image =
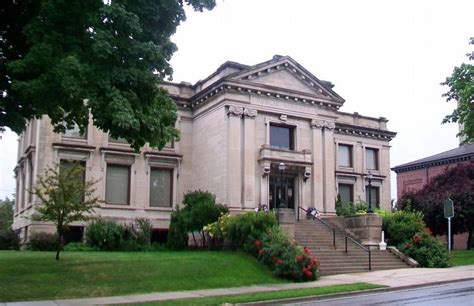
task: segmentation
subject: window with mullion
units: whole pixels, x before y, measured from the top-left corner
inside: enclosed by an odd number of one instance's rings
[[[342,167],[353,167],[352,162],[352,147],[351,145],[339,144],[338,147],[338,165]]]
[[[366,201],[367,205],[370,201],[372,207],[375,208],[375,207],[379,207],[380,202],[379,187],[377,186],[366,186]]]
[[[369,170],[378,170],[378,150],[376,149],[370,148],[366,148],[366,169]]]
[[[129,205],[130,181],[130,165],[107,164],[106,183],[106,203],[108,204]]]
[[[280,125],[270,124],[270,145],[276,147],[283,148],[291,150],[294,150],[294,127],[284,125]]]
[[[169,169],[152,168],[150,172],[150,190],[149,207],[172,207],[172,176],[173,170]]]
[[[351,184],[339,184],[338,186],[340,198],[342,202],[347,203],[352,203],[353,201],[353,185]]]

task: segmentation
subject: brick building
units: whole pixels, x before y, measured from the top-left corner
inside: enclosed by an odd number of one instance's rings
[[[432,179],[447,170],[461,163],[467,162],[474,159],[474,144],[465,144],[454,149],[421,159],[391,168],[397,175],[397,197],[400,198],[405,192],[412,191],[417,191],[421,189]],[[455,235],[454,240],[454,249],[464,249],[467,241],[467,233],[459,235]]]

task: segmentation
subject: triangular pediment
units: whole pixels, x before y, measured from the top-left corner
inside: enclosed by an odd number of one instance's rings
[[[257,84],[288,91],[297,92],[308,95],[335,101],[343,104],[344,100],[332,90],[332,84],[318,79],[291,58],[287,57],[276,56],[273,60],[257,65],[250,67],[239,73],[232,76],[231,79],[247,83]]]
[[[289,69],[281,69],[281,70],[265,74],[261,76],[258,76],[254,79],[250,79],[249,82],[265,85],[298,91],[304,93],[316,95],[323,96],[321,92],[316,88],[312,87],[308,84],[295,76]]]

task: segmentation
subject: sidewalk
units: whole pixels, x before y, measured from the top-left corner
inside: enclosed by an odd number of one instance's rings
[[[34,301],[5,303],[0,303],[1,306],[23,305],[28,306],[33,305],[37,306],[68,305],[99,305],[133,303],[141,303],[155,301],[171,300],[187,298],[195,298],[238,294],[306,288],[363,282],[387,286],[393,289],[411,287],[456,281],[474,279],[474,265],[441,269],[411,268],[358,273],[336,275],[323,277],[319,280],[314,282],[256,286],[229,288],[156,293],[109,297],[57,300]]]

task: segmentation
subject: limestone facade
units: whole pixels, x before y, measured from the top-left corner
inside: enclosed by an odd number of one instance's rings
[[[340,112],[345,100],[333,91],[331,83],[320,80],[288,56],[275,56],[271,60],[252,66],[227,61],[211,75],[195,84],[166,82],[162,84],[176,102],[179,116],[176,125],[181,133],[180,140],[169,144],[161,151],[146,146],[137,153],[133,152],[126,143],[111,139],[104,133],[93,126],[91,118],[85,137],[72,134],[62,135],[54,133],[48,117],[31,120],[19,140],[18,164],[15,170],[17,181],[17,201],[13,226],[27,239],[28,233],[43,230],[54,230],[51,225],[35,223],[28,218],[41,203],[28,192],[46,166],[65,160],[81,160],[86,168],[86,179],[99,179],[98,192],[102,199],[107,200],[108,193],[116,192],[107,187],[107,171],[113,166],[128,170],[128,201],[124,204],[103,203],[96,211],[99,216],[124,221],[139,217],[148,217],[156,228],[168,228],[171,210],[180,204],[185,193],[192,190],[207,190],[215,194],[218,202],[226,205],[235,213],[253,209],[259,205],[267,205],[272,208],[284,204],[296,212],[299,207],[316,207],[324,215],[335,215],[335,200],[340,188],[344,188],[344,194],[354,202],[366,200],[367,174],[372,173],[373,200],[383,208],[390,209],[390,141],[396,134],[387,130],[387,119]],[[154,168],[169,187],[169,205],[151,206],[152,191],[158,181],[151,179]],[[277,168],[282,162],[286,168],[281,171]],[[341,147],[347,155],[341,155]]]

